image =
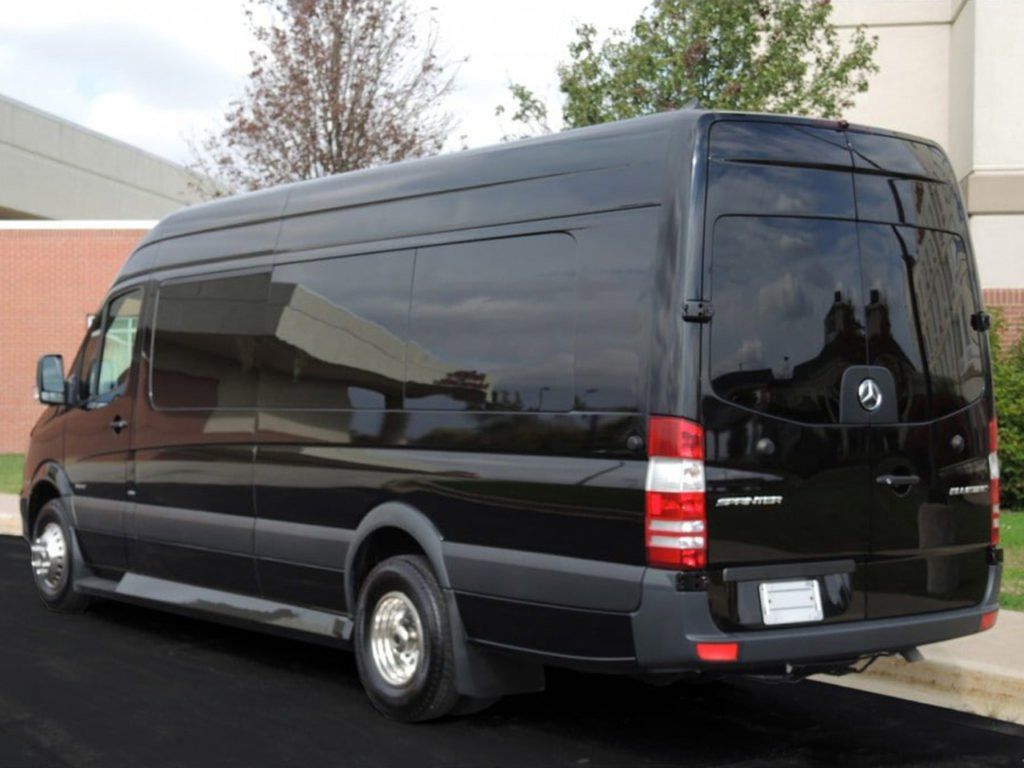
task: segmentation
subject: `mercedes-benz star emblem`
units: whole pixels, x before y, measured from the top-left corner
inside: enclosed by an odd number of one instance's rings
[[[882,393],[878,384],[874,379],[868,378],[861,382],[858,388],[858,396],[860,404],[865,411],[872,412],[876,411],[881,407],[883,400]]]

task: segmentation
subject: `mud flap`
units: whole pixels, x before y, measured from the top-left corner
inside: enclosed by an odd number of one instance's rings
[[[450,628],[452,636],[456,668],[456,688],[460,695],[476,698],[490,698],[513,694],[539,692],[545,689],[544,666],[534,661],[485,649],[468,642],[453,592],[447,588],[444,592],[448,607]]]

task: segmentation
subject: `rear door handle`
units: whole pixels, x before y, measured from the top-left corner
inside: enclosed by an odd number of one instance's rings
[[[876,483],[892,488],[900,488],[914,486],[921,482],[921,478],[916,475],[890,475],[882,475],[876,478]]]
[[[110,428],[115,434],[119,434],[128,427],[128,422],[119,416],[116,416],[110,424]]]

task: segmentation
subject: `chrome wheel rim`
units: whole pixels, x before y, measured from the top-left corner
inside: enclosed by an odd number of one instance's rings
[[[392,591],[382,596],[375,606],[370,624],[370,648],[375,667],[383,679],[392,686],[403,687],[411,682],[419,666],[423,653],[423,634],[421,621],[417,610],[409,598],[402,592]]]
[[[63,585],[66,577],[68,564],[67,549],[67,543],[61,526],[55,522],[49,522],[32,544],[32,565],[37,581],[44,590],[51,594],[59,592]]]

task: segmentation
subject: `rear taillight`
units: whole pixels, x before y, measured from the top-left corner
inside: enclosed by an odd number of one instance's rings
[[[739,652],[739,647],[738,643],[697,643],[696,648],[697,656],[701,661],[714,662],[734,662],[738,660]]]
[[[994,417],[989,424],[989,453],[988,458],[990,477],[989,489],[991,512],[991,543],[993,547],[999,546],[1000,534],[1000,472],[998,456],[998,423]]]
[[[992,629],[996,624],[999,612],[998,609],[984,614],[980,617],[979,631],[986,631]]]
[[[681,418],[655,416],[650,418],[648,434],[648,451],[649,459],[646,484],[646,503],[645,536],[647,560],[652,567],[693,570],[705,568],[707,561],[707,550],[704,463],[704,431],[700,425]]]

